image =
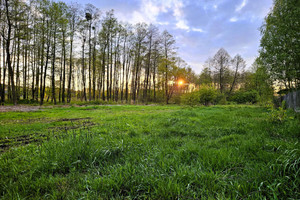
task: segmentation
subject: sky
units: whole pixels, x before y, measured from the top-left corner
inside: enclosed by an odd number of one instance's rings
[[[95,0],[63,0],[68,3],[72,1],[83,5],[87,3],[91,3],[100,9],[103,13],[114,8],[115,14],[119,21],[128,22],[134,24],[140,22],[151,23],[159,27],[161,31],[166,30],[170,32],[176,40],[176,45],[178,48],[178,55],[189,64],[196,73],[200,73],[206,60],[211,57],[221,48],[225,48],[232,57],[239,53],[246,61],[248,69],[258,55],[260,39],[261,37],[259,29],[272,6],[272,0]]]

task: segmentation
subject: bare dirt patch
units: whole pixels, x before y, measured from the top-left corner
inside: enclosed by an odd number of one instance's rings
[[[20,105],[10,106],[6,105],[4,106],[0,106],[0,112],[32,112],[40,110],[44,108],[49,108],[47,109],[54,108],[66,108],[71,106],[69,105],[63,105],[43,106],[24,105]]]
[[[0,106],[0,112],[32,112],[37,111],[42,107],[40,106],[31,106],[21,105],[17,105],[15,106]]]

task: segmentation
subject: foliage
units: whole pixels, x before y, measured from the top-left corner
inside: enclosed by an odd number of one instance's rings
[[[212,79],[212,74],[211,70],[207,67],[205,67],[202,71],[199,77],[199,81],[201,85],[204,84],[204,85],[208,85],[212,84],[213,80]]]
[[[212,87],[206,86],[202,86],[199,90],[199,101],[200,103],[205,105],[207,106],[215,101],[217,96],[217,90]]]
[[[300,56],[300,42],[299,38],[300,26],[300,2],[297,0],[274,0],[274,5],[271,11],[265,19],[265,24],[261,28],[262,37],[260,46],[261,46],[259,59],[259,63],[266,67],[271,74],[271,78],[275,81],[280,82],[288,89],[299,87],[300,81],[300,68],[299,64]]]
[[[218,50],[218,51],[211,60],[210,62],[212,66],[215,71],[216,81],[218,83],[220,91],[220,93],[223,93],[225,90],[226,79],[228,79],[229,69],[231,62],[232,59],[228,52],[224,49],[222,48]]]
[[[199,96],[199,92],[197,91],[192,91],[194,92],[187,93],[182,95],[181,98],[181,102],[183,105],[187,105],[192,106],[199,105],[199,101],[200,97]]]
[[[227,104],[226,95],[222,93],[218,93],[215,100],[215,104],[226,105]]]
[[[247,91],[256,90],[258,93],[258,101],[262,103],[265,102],[272,100],[274,92],[272,85],[272,81],[270,77],[270,74],[265,67],[259,64],[257,60],[253,63],[252,68],[252,72],[247,72],[245,75],[245,84],[244,89]]]
[[[279,123],[279,124],[284,122],[287,121],[288,117],[285,107],[285,101],[283,101],[281,106],[277,109],[272,105],[270,105],[269,110],[270,111],[268,120],[272,123]]]
[[[217,96],[217,90],[212,87],[208,86],[200,86],[202,87],[198,90],[194,91],[190,93],[185,93],[187,94],[182,95],[182,101],[181,99],[182,104],[193,106],[196,105],[200,105],[200,104],[208,106],[210,104],[215,103]]]
[[[230,95],[229,100],[233,101],[240,104],[247,103],[253,103],[251,104],[257,103],[258,99],[258,94],[256,90],[247,91],[241,90],[240,90],[236,92],[231,96]]]
[[[1,55],[5,53],[5,58],[13,57],[16,59],[7,59],[8,62],[0,62],[1,73],[0,104],[12,102],[17,103],[20,99],[24,103],[30,99],[34,99],[42,105],[48,100],[43,99],[49,97],[52,104],[69,103],[73,101],[113,101],[118,102],[122,101],[139,103],[141,102],[146,104],[150,101],[168,103],[178,88],[176,83],[180,79],[184,80],[186,86],[179,88],[184,92],[188,90],[187,84],[199,81],[191,68],[176,53],[175,39],[167,30],[160,32],[158,27],[144,23],[130,24],[119,21],[111,9],[102,15],[100,10],[91,4],[83,6],[76,3],[65,3],[61,1],[40,0],[34,1],[1,1],[0,12],[1,30],[0,41]],[[156,96],[156,94],[163,94],[163,96]],[[1,42],[6,40],[10,42]]]

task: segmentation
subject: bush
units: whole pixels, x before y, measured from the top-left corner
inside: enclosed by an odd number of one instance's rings
[[[239,104],[248,103],[253,103],[251,104],[257,103],[258,99],[258,94],[256,90],[247,91],[243,91],[241,90],[236,92],[228,99],[231,101],[233,101]]]
[[[206,86],[201,88],[200,88],[199,92],[200,102],[202,104],[206,105],[206,106],[214,102],[215,102],[215,101],[217,97],[217,93],[216,89],[215,89],[211,87]]]
[[[194,91],[194,92],[183,94],[181,97],[181,103],[185,105],[194,106],[199,104],[199,93],[198,91]]]
[[[221,93],[218,93],[216,97],[215,104],[226,105],[227,103],[226,99],[226,95]]]
[[[181,95],[180,94],[177,94],[173,95],[172,101],[173,100],[175,104],[180,104],[181,102]]]
[[[273,107],[275,106],[270,106],[270,110],[269,108],[270,113],[268,117],[268,120],[272,123],[280,123],[278,124],[285,122],[288,118],[285,108],[285,101],[283,101],[281,106],[277,109]]]
[[[217,96],[217,92],[214,88],[206,86],[202,86],[198,91],[196,91],[182,95],[181,100],[182,104],[188,105],[192,106],[200,104],[208,106],[210,104],[215,103]]]

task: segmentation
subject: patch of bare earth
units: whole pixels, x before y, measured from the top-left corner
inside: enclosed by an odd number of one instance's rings
[[[37,111],[44,108],[52,108],[59,107],[61,108],[70,107],[70,105],[63,105],[47,106],[37,106],[21,105],[10,106],[4,105],[6,106],[0,106],[0,112],[32,112]]]
[[[0,112],[31,112],[36,111],[40,109],[40,106],[31,106],[21,105],[17,105],[15,106],[0,106]]]

